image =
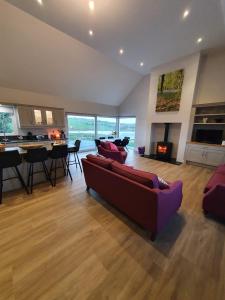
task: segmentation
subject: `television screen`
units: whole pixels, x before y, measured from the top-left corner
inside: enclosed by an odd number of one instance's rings
[[[203,129],[200,129],[196,130],[196,139],[194,139],[198,142],[214,144],[220,144],[222,143],[223,131],[224,130],[219,130]]]

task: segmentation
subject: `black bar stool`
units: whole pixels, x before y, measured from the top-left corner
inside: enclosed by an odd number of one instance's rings
[[[3,182],[7,180],[15,179],[19,179],[20,183],[27,193],[28,195],[29,193],[29,192],[20,172],[18,168],[18,165],[20,165],[22,161],[22,160],[19,154],[18,150],[12,150],[14,151],[10,151],[0,152],[0,205],[2,202],[2,198]],[[3,179],[3,170],[7,168],[13,168],[15,172],[15,176],[6,178],[7,179]]]
[[[73,181],[70,170],[69,169],[69,165],[67,161],[68,153],[68,146],[66,145],[54,145],[52,149],[49,154],[49,156],[52,160],[50,170],[50,179],[51,177],[52,171],[54,171],[54,180],[53,184],[55,187],[56,183],[56,177],[57,169],[62,168],[64,169],[64,175],[68,177],[68,173],[72,182]],[[61,166],[57,166],[57,162],[60,161],[61,161]]]
[[[74,147],[72,147],[68,148],[68,165],[76,165],[76,169],[78,164],[80,168],[81,173],[82,171],[82,169],[78,154],[79,150],[80,150],[80,146],[81,142],[80,140],[76,140],[74,144]],[[74,154],[74,160],[70,160],[70,155],[73,154]]]
[[[29,165],[27,184],[28,188],[30,189],[30,193],[32,193],[33,189],[33,176],[34,174],[45,173],[46,178],[50,183],[53,186],[47,167],[45,163],[46,162],[48,158],[48,154],[47,149],[43,147],[44,148],[28,149],[27,153],[24,158],[26,158],[25,159]],[[43,168],[43,170],[38,171],[34,172],[34,165],[37,163],[41,163]]]

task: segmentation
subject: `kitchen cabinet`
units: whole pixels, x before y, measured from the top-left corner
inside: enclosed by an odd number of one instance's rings
[[[64,110],[60,109],[54,109],[53,112],[53,116],[55,128],[56,127],[62,128],[65,127],[65,117]]]
[[[19,122],[19,127],[22,128],[26,128],[32,127],[34,126],[34,122],[33,113],[32,107],[28,106],[19,106],[17,107]]]
[[[65,117],[64,110],[62,109],[48,108],[22,105],[17,107],[18,111],[18,115],[20,128],[27,128],[54,127],[61,128],[65,127]]]
[[[213,166],[217,166],[225,163],[225,147],[218,145],[203,144],[197,143],[188,143],[187,145],[185,159],[186,157],[186,161],[191,162],[192,162],[204,165]]]

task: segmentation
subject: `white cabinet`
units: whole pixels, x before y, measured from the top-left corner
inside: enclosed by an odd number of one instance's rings
[[[20,127],[21,128],[52,127],[62,128],[65,127],[65,117],[64,110],[62,109],[38,107],[21,105],[17,107]]]
[[[202,144],[189,143],[188,145],[187,143],[186,154],[186,161],[202,164],[212,166],[217,166],[225,163],[225,147],[213,145],[206,145]]]
[[[33,113],[32,107],[28,106],[18,106],[17,109],[18,110],[19,126],[21,128],[32,127],[34,126],[34,122]]]
[[[54,109],[53,111],[53,115],[54,123],[55,127],[65,127],[65,117],[64,110],[60,109]]]

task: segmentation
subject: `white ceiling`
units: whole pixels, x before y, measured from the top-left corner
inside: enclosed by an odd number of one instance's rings
[[[120,104],[138,82],[142,78],[140,74],[129,69],[101,53],[60,31],[4,1],[0,0],[0,39],[1,43],[0,50],[0,86],[54,95],[74,100],[94,102],[116,106]]]
[[[150,73],[151,68],[198,51],[202,49],[218,47],[225,44],[225,29],[221,5],[225,0],[95,0],[96,8],[94,13],[90,13],[88,6],[88,0],[43,0],[43,6],[40,6],[36,0],[7,0],[11,3],[49,24],[90,46],[130,68],[144,74]],[[185,9],[190,9],[190,14],[184,22],[182,19],[182,15]],[[202,45],[197,45],[196,40],[201,35],[204,39]],[[126,50],[123,56],[118,56],[118,50],[121,47]],[[93,29],[95,35],[91,39],[88,33],[88,29]],[[139,62],[144,60],[145,66],[140,69]]]

